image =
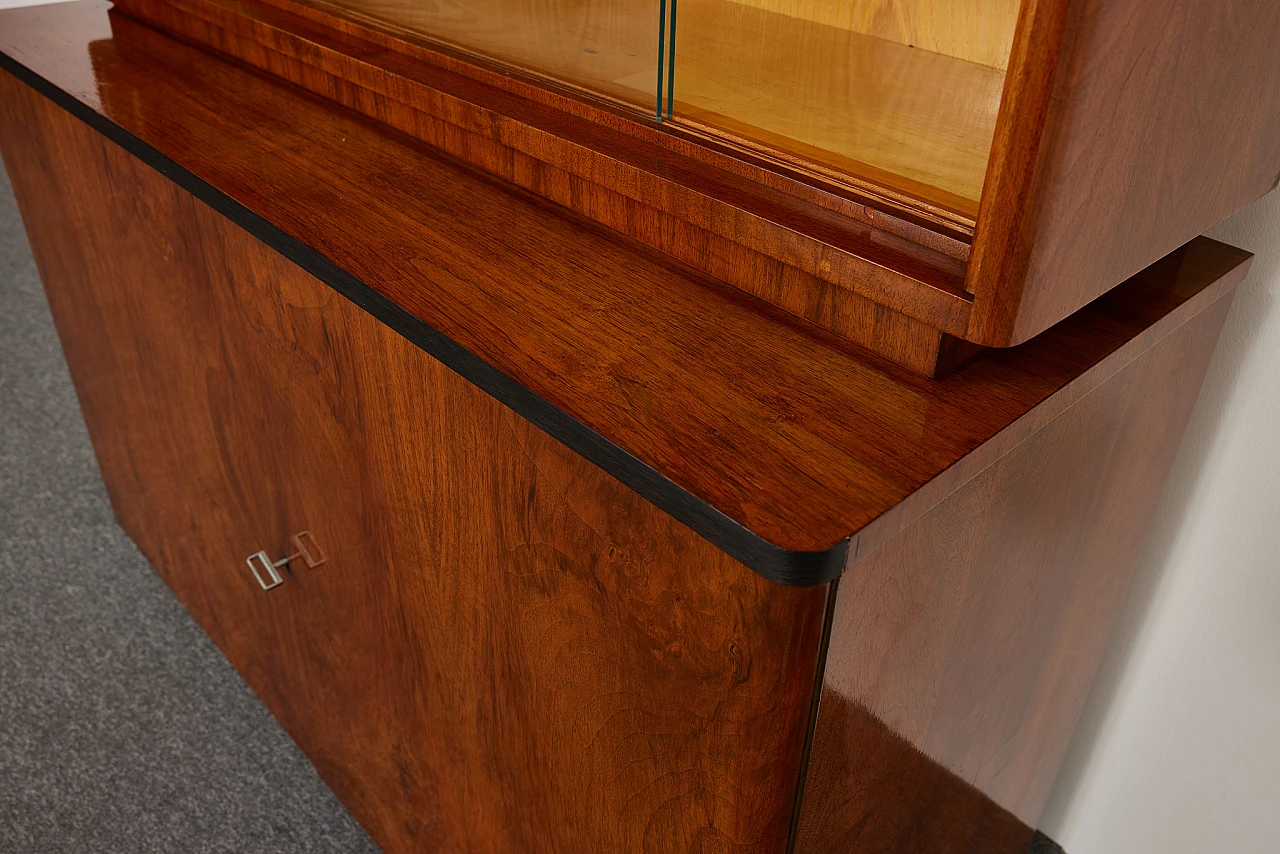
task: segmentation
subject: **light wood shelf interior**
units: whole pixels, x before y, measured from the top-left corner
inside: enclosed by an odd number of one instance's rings
[[[1005,69],[849,28],[861,20],[847,17],[864,7],[891,5],[872,2],[840,4],[831,0],[679,0],[675,82],[675,115],[840,172],[866,179],[969,218],[976,217],[1004,83]],[[1000,58],[991,43],[953,41],[949,48],[960,54]],[[771,11],[764,6],[808,9],[808,18]],[[840,26],[817,20],[823,7]],[[894,31],[884,26],[867,28],[887,35]],[[1001,8],[1005,0],[991,0],[992,7]]]
[[[729,2],[866,35],[996,68],[1007,68],[1016,23],[1022,0],[724,0]]]

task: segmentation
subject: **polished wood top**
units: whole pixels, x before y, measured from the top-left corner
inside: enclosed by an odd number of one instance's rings
[[[0,46],[5,66],[546,430],[757,571],[783,583],[811,584],[834,577],[1235,285],[1245,273],[1247,253],[1201,237],[1033,341],[1008,351],[991,351],[944,381],[926,379],[875,357],[668,258],[434,153],[422,144],[164,36],[89,1],[0,11]]]

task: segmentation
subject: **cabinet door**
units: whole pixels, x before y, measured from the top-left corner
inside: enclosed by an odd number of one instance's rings
[[[826,590],[777,587],[730,559],[158,174],[7,75],[0,75],[4,151],[112,501],[122,525],[374,838],[388,851],[506,851],[783,850],[791,818],[814,681]],[[280,586],[264,592],[244,561],[258,550],[281,558],[302,529],[310,532],[328,559],[316,569],[291,563]]]

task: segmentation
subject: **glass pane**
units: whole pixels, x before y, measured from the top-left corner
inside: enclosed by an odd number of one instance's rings
[[[602,95],[652,113],[656,110],[657,60],[659,0],[342,0],[334,4],[349,14],[369,18],[485,58]]]
[[[963,216],[976,217],[1019,4],[1012,0],[679,0],[673,107],[676,119],[720,132],[775,157],[870,181]]]

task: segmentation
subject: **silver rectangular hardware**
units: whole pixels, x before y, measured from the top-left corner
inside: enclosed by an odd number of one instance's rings
[[[314,568],[326,562],[326,557],[320,548],[318,543],[309,531],[302,531],[292,536],[291,541],[296,551],[276,561],[272,561],[264,549],[248,557],[246,561],[255,578],[263,590],[270,590],[281,584],[284,579],[277,570],[298,559],[303,560],[309,568]]]
[[[278,564],[273,563],[265,551],[260,551],[246,558],[246,562],[258,583],[264,591],[273,589],[282,583],[283,579],[277,570]],[[266,578],[262,575],[265,571]]]

